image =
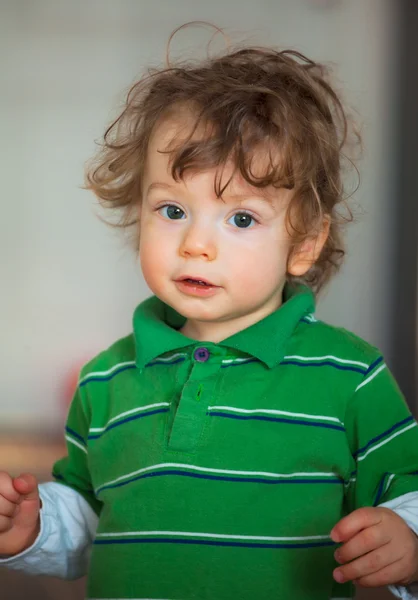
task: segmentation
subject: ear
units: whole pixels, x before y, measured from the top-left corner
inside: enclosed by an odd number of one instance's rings
[[[307,273],[312,266],[316,263],[325,244],[328,238],[330,227],[330,220],[327,216],[324,220],[323,226],[319,234],[314,237],[307,238],[299,247],[295,248],[288,262],[288,273],[296,277],[301,277]]]

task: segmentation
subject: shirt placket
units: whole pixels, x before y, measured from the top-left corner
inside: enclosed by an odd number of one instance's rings
[[[191,360],[192,364],[189,375],[183,387],[180,399],[168,441],[168,449],[177,452],[193,452],[198,445],[203,433],[207,417],[208,407],[212,402],[220,374],[223,358],[226,350],[213,344],[203,344],[194,346],[191,351]]]

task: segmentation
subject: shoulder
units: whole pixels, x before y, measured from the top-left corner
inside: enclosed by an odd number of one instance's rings
[[[351,361],[361,363],[362,369],[369,369],[376,360],[381,360],[382,355],[378,348],[363,339],[357,335],[341,327],[337,327],[316,319],[312,316],[302,320],[295,332],[294,340],[297,347],[313,356],[324,356],[333,357],[342,361]]]
[[[121,369],[127,368],[135,366],[135,361],[136,355],[134,337],[132,333],[115,342],[83,366],[80,373],[79,385],[93,377],[103,377],[110,376]]]

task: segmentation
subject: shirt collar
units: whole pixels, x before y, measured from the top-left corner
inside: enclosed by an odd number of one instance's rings
[[[315,303],[312,291],[306,286],[288,286],[284,289],[284,302],[280,308],[260,321],[249,327],[220,342],[219,346],[231,348],[250,355],[260,360],[270,368],[276,366],[284,357],[288,340],[302,317],[315,310]],[[136,362],[138,367],[142,368],[155,358],[165,353],[196,344],[196,340],[190,339],[178,331],[186,320],[170,307],[161,301],[157,297],[153,296],[139,305],[135,311],[133,319],[133,326],[136,350]]]

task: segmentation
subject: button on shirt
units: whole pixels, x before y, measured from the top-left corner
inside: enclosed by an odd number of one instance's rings
[[[210,353],[208,349],[204,347],[199,347],[194,351],[193,355],[194,359],[198,362],[205,362],[209,359]]]
[[[54,465],[55,478],[82,494],[100,517],[92,552],[87,593],[88,598],[140,598],[242,600],[281,598],[320,600],[333,597],[352,597],[352,588],[333,583],[334,547],[328,532],[345,513],[360,506],[377,504],[418,489],[418,479],[407,475],[405,467],[418,472],[418,430],[379,352],[352,334],[318,322],[313,315],[314,299],[308,288],[286,289],[283,305],[274,314],[218,344],[188,339],[180,331],[185,319],[154,297],[142,303],[134,313],[134,333],[116,343],[84,367],[67,422],[68,457]]]

